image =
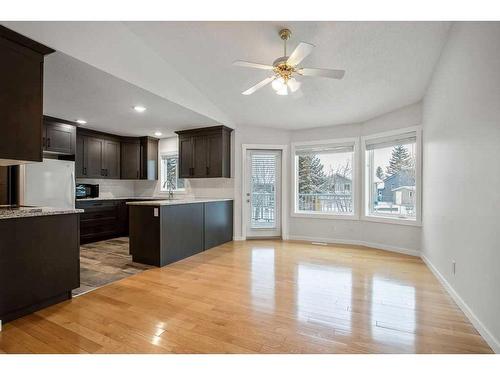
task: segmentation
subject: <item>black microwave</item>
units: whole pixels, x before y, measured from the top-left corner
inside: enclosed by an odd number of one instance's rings
[[[93,198],[98,198],[99,196],[99,185],[97,184],[76,184],[76,191],[75,193],[76,199]]]

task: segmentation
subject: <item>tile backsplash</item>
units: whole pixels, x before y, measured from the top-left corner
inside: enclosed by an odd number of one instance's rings
[[[135,180],[123,180],[101,179],[76,179],[76,183],[95,184],[99,184],[99,196],[104,198],[123,197],[131,197],[135,196]]]

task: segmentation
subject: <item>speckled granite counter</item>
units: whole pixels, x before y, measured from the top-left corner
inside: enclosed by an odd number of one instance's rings
[[[48,207],[18,207],[14,208],[0,208],[0,220],[6,219],[21,218],[25,217],[46,216],[54,215],[69,214],[81,213],[84,211],[81,209],[60,209]]]
[[[185,204],[196,203],[220,202],[227,201],[232,201],[232,198],[193,198],[179,199],[175,198],[173,199],[156,200],[148,201],[143,201],[127,202],[127,205],[142,206],[152,206],[157,207],[161,206]]]

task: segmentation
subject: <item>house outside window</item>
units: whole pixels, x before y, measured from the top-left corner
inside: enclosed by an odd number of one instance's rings
[[[417,221],[419,213],[418,189],[420,177],[419,162],[418,132],[415,130],[370,137],[364,140],[365,156],[365,216],[375,218],[384,218],[397,221]]]
[[[161,155],[161,185],[160,187],[161,191],[184,191],[184,180],[178,178],[178,153],[167,153]]]
[[[355,216],[355,195],[352,188],[355,174],[355,151],[357,143],[356,139],[313,142],[299,142],[293,144],[294,160],[294,210],[292,215],[299,216]]]

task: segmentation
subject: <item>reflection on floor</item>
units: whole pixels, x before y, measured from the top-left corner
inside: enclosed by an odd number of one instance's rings
[[[76,296],[96,288],[141,272],[154,267],[146,265],[132,262],[132,258],[129,254],[129,243],[127,237],[113,239],[82,245],[80,249],[80,288],[73,290],[73,296]]]
[[[289,353],[492,353],[488,346],[427,267],[419,258],[378,250],[352,246],[316,246],[308,243],[257,240],[251,241],[231,242],[161,268],[155,268],[112,283],[75,298],[6,324],[0,335],[0,352],[35,353]]]

